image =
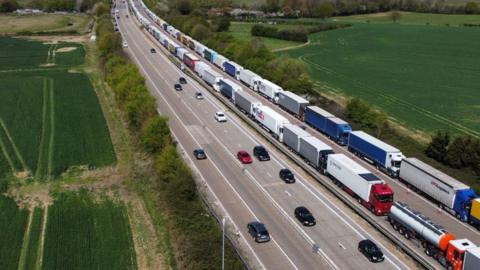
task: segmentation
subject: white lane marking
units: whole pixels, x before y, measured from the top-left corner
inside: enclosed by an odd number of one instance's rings
[[[148,78],[158,94],[164,101],[179,121],[184,127],[186,126],[170,105],[161,94],[161,93],[150,76],[143,67],[140,62],[136,56],[132,54],[143,71]],[[244,200],[231,184],[226,177],[217,166],[214,162],[211,163],[215,166],[218,171],[226,181],[233,191],[247,208],[252,215],[255,219],[260,220],[255,214]],[[294,269],[298,269],[297,267],[283,249],[279,245],[275,238],[271,237],[271,239],[280,250],[287,259]],[[194,136],[190,133],[188,129],[185,128],[190,135],[192,139],[196,141],[199,146],[200,144],[196,140]],[[157,69],[150,63],[157,72],[159,76],[166,80]],[[137,46],[136,42],[132,41]],[[150,61],[146,58],[149,63]]]
[[[345,250],[346,250],[346,248],[341,242],[337,242],[340,247]]]
[[[291,193],[290,194],[287,190],[283,191],[286,192],[284,193],[288,195],[287,196],[291,197],[292,196]]]
[[[306,187],[302,181],[299,181],[307,190],[308,191],[318,199],[330,210],[336,215],[348,226],[361,237],[363,238],[364,236],[336,212],[314,193],[313,191]],[[179,68],[172,63],[171,63],[169,59],[166,59],[166,56],[162,55],[160,55],[167,63],[167,65],[171,65],[177,73],[181,73],[177,70]],[[248,133],[237,124],[235,120],[232,123],[253,141],[256,142],[256,140],[252,138]],[[218,108],[223,108],[223,106],[219,106],[216,100],[214,101],[209,98],[208,99],[210,103]],[[390,250],[389,252],[392,256],[393,257],[404,266],[407,268],[409,268],[401,262],[396,256],[390,253]],[[401,269],[391,260],[387,255],[387,260],[389,260],[397,269]],[[351,220],[352,224],[354,221],[350,219],[346,213],[334,206],[338,210]],[[194,88],[199,89],[195,80],[192,84]],[[364,231],[364,233],[372,238],[371,235],[362,228],[362,231]],[[273,159],[279,164],[283,164],[275,158]],[[384,249],[385,250],[389,250],[384,247],[384,246],[380,244]],[[307,182],[310,187],[313,188],[310,183]],[[159,75],[161,77],[165,80],[164,76]],[[148,39],[148,40],[151,44],[151,40]],[[314,191],[318,192],[315,188]],[[154,69],[158,71],[154,66]],[[217,139],[216,136],[212,135]],[[150,62],[148,59],[146,61]],[[191,110],[188,106],[187,108]],[[195,113],[194,116],[196,116]]]
[[[268,175],[271,179],[272,178],[272,174],[271,176],[270,172],[267,172],[267,177]]]

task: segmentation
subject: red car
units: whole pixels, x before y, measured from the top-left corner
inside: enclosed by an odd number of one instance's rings
[[[249,164],[252,163],[252,159],[250,155],[245,151],[243,150],[239,150],[237,154],[237,158],[239,159],[241,163],[245,164]]]

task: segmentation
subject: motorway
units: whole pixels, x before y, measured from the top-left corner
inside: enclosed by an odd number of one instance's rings
[[[368,168],[378,176],[386,181],[393,189],[395,193],[395,200],[408,203],[413,208],[427,216],[434,222],[444,227],[458,238],[467,238],[476,243],[480,243],[480,232],[467,224],[460,221],[420,195],[407,188],[407,187],[396,179],[391,178],[380,172],[373,166],[369,163],[357,157],[351,153],[344,147],[339,146],[320,133],[309,127],[307,131],[332,147],[336,153],[343,153]],[[265,104],[272,108],[279,113],[286,117],[291,123],[299,125],[304,123],[299,120],[277,106],[271,103],[257,93],[251,90],[239,82],[237,83],[242,86],[244,91],[247,91]],[[390,226],[385,218],[376,218],[386,229]],[[214,65],[206,61],[203,61],[222,74],[226,74]],[[419,253],[423,253],[412,241],[404,241],[410,246],[419,249]],[[187,47],[185,48],[191,52],[195,53]],[[140,6],[137,7],[141,10]],[[429,258],[426,259],[433,261]],[[424,254],[421,255],[426,257]]]
[[[283,156],[278,155],[270,148],[271,161],[261,162],[255,160],[251,165],[242,165],[234,156],[239,149],[250,151],[260,142],[246,124],[231,113],[208,91],[189,77],[183,91],[174,91],[173,86],[181,75],[187,77],[165,56],[166,52],[149,38],[145,32],[141,31],[133,16],[127,19],[125,5],[119,3],[121,18],[118,22],[123,37],[129,45],[126,50],[146,78],[147,85],[157,100],[159,113],[169,116],[171,129],[180,146],[189,155],[195,170],[216,196],[223,209],[227,212],[228,220],[239,232],[240,238],[245,244],[250,262],[254,268],[277,269],[409,269],[387,247],[381,246],[387,258],[383,263],[373,264],[357,251],[357,243],[362,239],[369,238],[379,243],[379,241],[351,219],[350,214],[334,204],[309,181],[296,171],[297,183],[288,185],[282,182],[278,177],[279,170],[287,166]],[[256,244],[246,231],[246,224],[254,219],[265,223],[272,237],[272,241],[264,244]],[[313,227],[302,227],[293,216],[294,208],[301,205],[308,207],[317,219],[317,225]],[[191,153],[198,147],[204,148],[209,159],[199,161],[191,159]],[[221,110],[226,111],[228,122],[218,124],[214,119],[214,112]],[[194,94],[198,91],[205,95],[205,100],[196,100]],[[151,47],[157,47],[158,54],[149,53]]]

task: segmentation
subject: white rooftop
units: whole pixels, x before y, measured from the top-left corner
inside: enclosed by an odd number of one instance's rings
[[[343,154],[331,154],[327,156],[329,160],[331,159],[343,164],[347,166],[349,169],[357,174],[364,174],[371,173],[371,172],[356,162],[345,155]]]
[[[436,178],[442,182],[456,190],[469,189],[470,187],[450,176],[434,168],[420,160],[415,158],[405,158],[403,162],[405,162],[430,175]]]
[[[315,137],[311,136],[307,136],[307,137],[300,138],[304,141],[313,146],[319,150],[331,150],[333,149],[322,141]]]

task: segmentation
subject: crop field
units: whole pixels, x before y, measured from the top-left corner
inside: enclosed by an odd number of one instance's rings
[[[115,203],[106,199],[95,201],[85,192],[77,193],[63,193],[58,196],[53,206],[49,207],[43,257],[43,269],[67,269],[71,270],[82,269],[88,270],[93,269],[110,269],[114,270],[131,269],[136,269],[136,260],[131,233],[125,207],[123,204]]]
[[[88,78],[83,73],[69,72],[68,68],[82,64],[85,52],[81,46],[76,44],[62,43],[54,45],[16,39],[0,38],[0,112],[0,174],[24,172],[41,179],[48,179],[59,175],[71,166],[84,165],[91,167],[101,167],[115,163],[115,157],[107,126],[93,88]]]
[[[41,246],[41,234],[43,226],[43,208],[38,207],[33,210],[30,226],[29,233],[28,242],[24,243],[24,258],[21,262],[23,266],[22,269],[35,269],[36,266],[39,265],[40,259],[40,255],[39,257]]]
[[[248,42],[255,38],[260,38],[264,43],[268,49],[273,50],[294,46],[301,44],[300,42],[290,41],[271,38],[261,37],[256,37],[252,36],[250,31],[252,26],[255,24],[251,23],[246,23],[232,22],[229,31],[229,33],[239,40]],[[287,25],[276,25],[274,26],[280,28],[294,27],[298,27],[298,25],[291,25],[285,24]]]
[[[16,15],[4,14],[0,16],[0,34],[17,34],[27,32],[33,33],[40,32],[56,33],[60,32],[77,33],[86,33],[90,16],[77,14],[75,15],[50,14],[30,15]]]
[[[19,260],[21,252],[23,240],[28,218],[28,211],[20,210],[13,200],[2,195],[0,195],[0,215],[1,219],[0,224],[0,269],[5,270],[17,270]]]
[[[371,23],[358,23],[349,28],[313,34],[310,38],[312,43],[307,46],[282,52],[287,55],[304,61],[309,67],[317,89],[342,95],[361,97],[386,112],[397,121],[414,128],[429,132],[439,129],[448,129],[456,133],[462,133],[480,137],[480,75],[480,61],[480,27],[456,27]]]
[[[456,14],[458,15],[438,14],[415,13],[413,12],[401,12],[400,18],[396,23],[403,24],[432,25],[447,26],[457,26],[465,24],[480,24],[480,15],[464,15]],[[392,19],[390,18],[389,13],[377,13],[373,14],[357,15],[341,17],[337,17],[334,19],[338,21],[359,22],[382,23],[392,23]]]

